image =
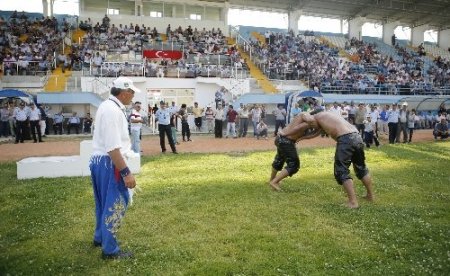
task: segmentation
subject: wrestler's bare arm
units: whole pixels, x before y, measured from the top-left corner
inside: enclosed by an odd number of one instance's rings
[[[316,137],[320,135],[321,131],[320,127],[319,129],[316,129],[312,132],[299,138],[297,141],[308,139],[311,139]]]

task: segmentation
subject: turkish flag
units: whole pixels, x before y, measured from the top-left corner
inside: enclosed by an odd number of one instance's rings
[[[143,56],[147,58],[154,59],[156,58],[173,59],[177,60],[182,58],[182,51],[168,50],[144,50],[143,52]]]

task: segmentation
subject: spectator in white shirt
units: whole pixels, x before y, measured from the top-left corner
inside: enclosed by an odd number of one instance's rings
[[[35,144],[39,141],[39,142],[43,142],[42,137],[41,129],[40,126],[41,114],[40,110],[36,107],[34,103],[31,103],[30,107],[29,116],[30,125],[32,136]],[[37,133],[37,138],[36,135],[36,131]]]

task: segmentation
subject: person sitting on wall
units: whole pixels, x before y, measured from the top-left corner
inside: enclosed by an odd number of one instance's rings
[[[77,135],[79,133],[80,119],[77,115],[77,112],[73,112],[73,114],[69,119],[68,130],[67,134],[69,135],[72,128],[76,128],[75,129]]]

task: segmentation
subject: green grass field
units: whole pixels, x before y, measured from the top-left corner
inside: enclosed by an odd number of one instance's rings
[[[373,204],[360,200],[365,191],[360,182],[355,180],[361,208],[354,210],[345,208],[346,197],[341,187],[336,184],[333,175],[334,148],[301,149],[301,171],[283,182],[283,192],[277,193],[270,190],[267,185],[274,151],[246,153],[162,155],[143,159],[142,172],[137,178],[142,191],[136,195],[134,204],[128,211],[119,234],[122,248],[135,252],[135,259],[106,261],[101,259],[101,250],[92,246],[94,219],[94,204],[90,178],[72,178],[17,180],[15,163],[0,163],[0,275],[73,275],[297,275],[450,275],[450,142],[439,142],[389,146],[366,151],[367,162],[373,176],[377,199]]]

